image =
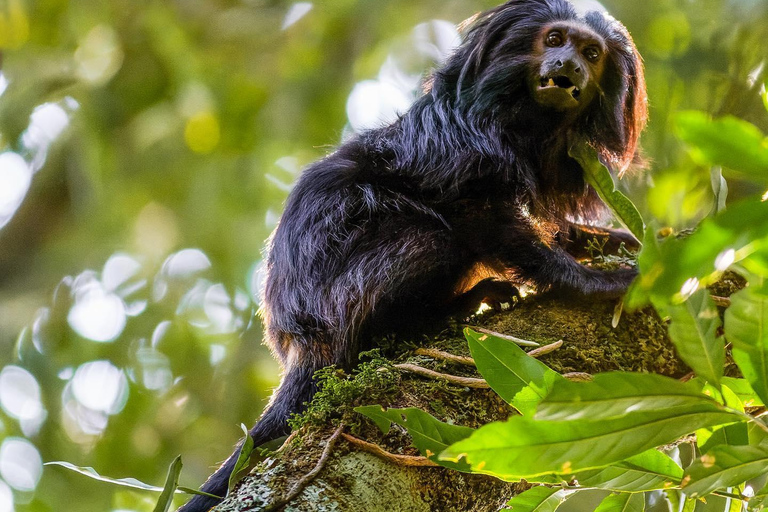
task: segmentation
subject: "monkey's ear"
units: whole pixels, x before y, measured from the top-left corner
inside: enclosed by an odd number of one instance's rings
[[[592,125],[587,133],[593,133],[593,141],[603,160],[621,175],[635,160],[638,149],[638,138],[646,124],[648,105],[642,60],[631,38],[625,28],[618,21],[612,20],[609,33],[605,39],[608,47],[608,58],[602,79],[602,98],[596,100],[598,111],[592,118]]]

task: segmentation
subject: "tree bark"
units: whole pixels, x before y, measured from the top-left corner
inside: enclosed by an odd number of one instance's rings
[[[506,483],[487,476],[465,474],[439,467],[403,464],[428,462],[412,446],[406,431],[394,425],[385,436],[367,419],[352,410],[353,406],[379,404],[386,407],[418,407],[443,421],[473,427],[507,418],[516,412],[489,389],[472,388],[417,374],[394,365],[406,363],[461,377],[480,377],[471,365],[436,355],[418,355],[418,347],[427,347],[462,356],[470,355],[460,327],[455,325],[439,335],[409,342],[385,340],[384,354],[396,354],[386,360],[376,359],[353,376],[331,375],[324,389],[315,399],[303,424],[282,448],[257,464],[252,473],[243,479],[216,511],[227,512],[284,510],[294,512],[497,511],[513,496],[527,488],[526,482]],[[469,324],[546,345],[563,339],[563,346],[538,358],[560,373],[579,372],[590,374],[614,370],[657,373],[679,378],[690,371],[678,358],[668,337],[666,325],[651,308],[633,312],[623,311],[616,327],[612,327],[617,301],[589,298],[562,299],[551,295],[533,296],[524,299],[507,311],[485,313],[471,320]],[[315,470],[325,451],[327,459],[313,480],[302,487],[306,475]],[[344,433],[335,439],[335,444],[326,451],[327,443],[340,425]],[[298,486],[302,489],[286,505],[281,504]],[[729,295],[728,291],[714,294]]]

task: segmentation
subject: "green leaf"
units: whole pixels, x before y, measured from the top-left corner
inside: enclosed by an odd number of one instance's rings
[[[595,150],[583,141],[570,146],[569,155],[577,161],[583,169],[586,182],[595,189],[599,196],[611,210],[618,220],[639,240],[643,241],[644,227],[644,222],[639,212],[633,203],[623,194],[617,190],[610,171],[601,163]]]
[[[706,453],[716,446],[721,445],[745,445],[749,444],[749,429],[747,423],[734,423],[736,424],[727,425],[710,429],[703,429],[697,430],[696,434],[697,444],[701,453]]]
[[[551,473],[566,474],[604,466],[620,461],[654,447],[674,441],[698,428],[742,421],[740,415],[726,411],[715,402],[704,399],[695,404],[674,406],[657,410],[650,410],[597,420],[585,419],[566,421],[543,421],[521,416],[512,417],[505,422],[491,423],[480,428],[469,437],[450,446],[440,456],[441,460],[460,461],[463,457],[471,466],[472,471],[491,475],[510,481]],[[608,408],[619,409],[607,403]]]
[[[385,410],[379,405],[356,407],[354,410],[373,420],[384,434],[388,433],[392,423],[405,427],[412,439],[414,446],[424,455],[440,465],[461,471],[469,471],[469,466],[465,463],[454,463],[441,461],[436,456],[448,446],[466,438],[476,430],[472,428],[444,423],[425,412],[415,408],[396,409],[392,408]]]
[[[743,407],[759,407],[764,405],[761,398],[756,394],[747,380],[742,378],[723,377],[722,381],[722,385],[730,389],[739,399],[742,403]]]
[[[539,406],[535,418],[539,420],[559,421],[566,420],[585,420],[589,421],[615,419],[624,419],[631,415],[682,410],[714,412],[726,410],[720,404],[711,398],[702,394],[700,386],[697,382],[682,382],[662,375],[620,372],[608,372],[596,375],[590,382],[575,382],[564,380],[556,382],[551,392]]]
[[[748,509],[750,512],[755,511],[759,511],[768,509],[768,494],[758,494],[753,497],[749,499],[748,505]]]
[[[228,489],[231,489],[238,479],[238,474],[247,467],[250,459],[250,456],[254,448],[254,443],[253,439],[249,434],[247,427],[243,424],[240,425],[244,433],[244,438],[239,450],[237,460],[232,472],[230,475],[228,483]]]
[[[716,307],[707,289],[700,289],[681,304],[661,305],[657,309],[665,312],[670,318],[669,334],[681,359],[697,374],[712,384],[719,387],[725,361],[725,342],[723,337],[717,334],[722,324]]]
[[[153,511],[154,512],[167,512],[172,504],[173,496],[177,489],[179,477],[182,467],[182,463],[181,456],[177,456],[175,460],[171,464],[168,471],[166,481],[162,492]]]
[[[104,482],[124,487],[144,490],[156,492],[162,492],[165,488],[150,485],[133,478],[128,478],[118,479],[102,476],[91,467],[85,467],[77,466],[68,462],[62,461],[52,461],[44,464],[47,465],[55,465],[63,467],[93,479]]]
[[[726,116],[713,120],[705,112],[691,111],[677,113],[675,121],[677,135],[689,145],[692,157],[700,163],[706,165],[721,165],[739,173],[743,177],[768,183],[768,143],[764,135],[755,125],[732,116]]]
[[[581,487],[585,487],[625,492],[641,492],[668,488],[678,485],[683,476],[683,469],[667,455],[655,449],[650,449],[640,454],[618,463],[601,468],[578,473],[575,477]]]
[[[530,489],[512,498],[507,504],[510,510],[517,512],[554,512],[572,493],[561,489],[538,486]]]
[[[644,247],[637,260],[641,276],[633,282],[628,306],[637,307],[652,298],[655,306],[682,301],[681,290],[684,282],[696,279],[700,288],[712,284],[731,263],[738,262],[753,264],[768,253],[768,203],[757,199],[739,201],[717,217],[705,219],[691,236],[684,239],[669,237],[658,243],[658,247],[646,251],[646,247],[652,243],[650,239],[645,240]]]
[[[643,494],[632,493],[634,494],[620,493],[622,494],[613,494],[605,498],[595,510],[595,512],[643,512],[645,509],[645,499]]]
[[[724,211],[725,211],[728,192],[728,186],[726,181],[722,174],[722,169],[718,166],[713,166],[710,173],[711,183],[714,196],[714,205],[711,214],[716,215]]]
[[[728,340],[733,345],[732,354],[742,373],[764,404],[768,398],[768,297],[759,291],[747,287],[731,296],[731,304],[725,313],[725,329]]]
[[[549,393],[555,380],[564,380],[561,376],[542,363],[531,357],[514,343],[491,335],[478,333],[468,328],[464,332],[472,355],[479,371],[494,391],[524,415],[530,415],[535,411],[536,405]]]
[[[695,461],[686,469],[682,488],[687,495],[693,498],[706,495],[715,490],[738,485],[768,472],[768,451],[765,447],[747,446],[733,446],[721,445],[715,447]]]

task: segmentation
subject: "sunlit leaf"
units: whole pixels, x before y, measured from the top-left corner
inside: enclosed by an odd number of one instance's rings
[[[758,407],[764,405],[761,399],[753,389],[747,380],[743,378],[723,377],[722,382],[723,386],[731,390],[739,399],[742,403],[743,407]]]
[[[532,414],[536,406],[550,391],[554,382],[562,377],[542,363],[526,354],[523,350],[513,343],[491,335],[478,333],[468,328],[464,332],[472,355],[479,371],[491,387],[495,391],[506,401],[524,414],[528,415]]]
[[[104,482],[121,486],[156,492],[162,492],[165,488],[150,485],[133,478],[126,478],[118,479],[102,476],[91,467],[85,467],[77,466],[68,462],[62,461],[53,461],[45,463],[45,465],[58,465],[86,476],[93,479]]]
[[[634,494],[623,493],[619,494],[613,494],[605,498],[595,510],[595,512],[643,512],[645,509],[645,499],[643,494]]]
[[[626,418],[628,414],[651,413],[676,410],[717,411],[725,410],[718,402],[702,394],[700,386],[694,382],[682,382],[662,375],[618,372],[608,372],[595,376],[591,382],[576,382],[565,380],[556,382],[551,392],[539,406],[535,415],[535,419],[552,421],[573,420],[601,420]]]
[[[469,436],[474,430],[472,428],[444,423],[418,408],[408,408],[400,409],[392,408],[385,410],[379,405],[356,407],[354,410],[373,420],[384,434],[388,433],[392,423],[403,426],[412,438],[414,446],[424,455],[441,465],[462,471],[469,471],[469,466],[462,462],[456,463],[438,460],[436,455],[440,453],[448,446]]]
[[[693,462],[685,471],[683,482],[683,491],[690,497],[702,496],[716,490],[738,485],[768,472],[768,451],[765,447],[747,446],[732,446],[723,445],[715,447]]]
[[[515,480],[550,473],[567,474],[600,467],[620,461],[654,447],[671,442],[698,428],[740,421],[741,417],[725,410],[714,402],[705,399],[695,404],[663,407],[657,410],[650,408],[639,413],[629,413],[623,416],[565,421],[543,421],[521,416],[512,417],[505,422],[494,422],[480,428],[468,438],[453,444],[439,456],[444,460],[457,461],[463,458],[470,464],[473,472],[489,474],[505,480]],[[617,410],[621,407],[605,403],[606,407]]]
[[[182,469],[182,463],[181,456],[177,456],[176,458],[169,467],[165,484],[153,512],[167,512],[171,507],[173,500],[173,496],[176,491],[180,474]]]
[[[576,143],[569,148],[569,155],[579,162],[584,172],[585,178],[588,184],[593,187],[600,197],[611,210],[616,217],[637,239],[642,241],[645,228],[643,220],[639,212],[635,206],[624,194],[617,190],[610,171],[599,161],[597,153],[592,147],[585,143]]]
[[[722,170],[718,165],[711,168],[711,184],[714,196],[714,203],[712,211],[713,216],[726,210],[726,203],[728,192],[728,186],[726,181],[722,174]]]
[[[582,487],[586,487],[626,492],[640,492],[668,488],[678,485],[683,476],[683,469],[668,456],[654,448],[626,460],[603,468],[581,472],[574,476]]]
[[[764,183],[768,182],[768,146],[764,135],[757,127],[746,121],[730,116],[726,116],[713,120],[705,112],[691,111],[677,113],[675,121],[677,135],[689,145],[692,156],[702,163],[710,165],[720,165]]]
[[[512,498],[507,504],[510,510],[517,512],[554,512],[573,492],[560,489],[541,486],[536,486]]]
[[[730,307],[725,311],[725,329],[728,340],[733,346],[733,356],[742,373],[751,386],[764,403],[768,397],[768,297],[761,292],[749,287],[732,295]]]
[[[716,307],[706,289],[700,289],[680,304],[661,305],[661,309],[670,317],[669,335],[681,359],[699,375],[715,386],[719,386],[725,360],[725,342],[723,337],[718,335],[718,330],[722,324]]]

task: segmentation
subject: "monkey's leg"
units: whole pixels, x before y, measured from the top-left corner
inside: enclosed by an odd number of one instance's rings
[[[593,239],[601,243],[604,254],[617,254],[622,242],[627,250],[637,251],[640,247],[640,242],[627,230],[584,225],[572,223],[569,227],[567,238],[563,245],[564,249],[573,256],[579,258],[590,256],[587,246]]]

